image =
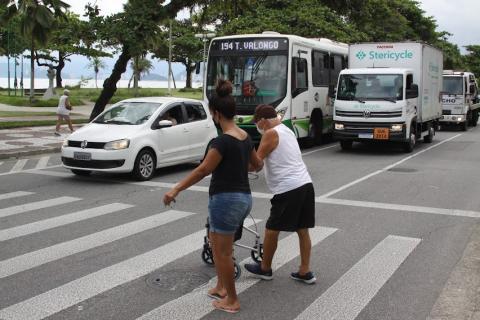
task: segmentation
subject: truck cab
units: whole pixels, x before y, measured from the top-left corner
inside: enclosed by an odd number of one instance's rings
[[[460,71],[444,70],[443,75],[442,106],[442,118],[439,120],[441,125],[458,125],[462,130],[466,131],[469,125],[476,126],[479,118],[480,102],[478,98],[478,90],[476,80],[474,74],[470,72]]]

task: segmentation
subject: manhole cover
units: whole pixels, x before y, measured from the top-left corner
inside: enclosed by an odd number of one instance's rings
[[[198,287],[206,283],[210,280],[211,276],[205,273],[201,273],[190,270],[177,270],[164,271],[159,273],[154,274],[146,280],[148,286],[160,290],[171,291],[175,291],[185,293],[189,292]]]
[[[409,168],[393,168],[386,170],[392,172],[409,173],[415,172],[419,171],[417,169]]]

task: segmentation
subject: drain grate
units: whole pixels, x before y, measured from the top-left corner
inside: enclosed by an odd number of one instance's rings
[[[409,173],[417,172],[419,170],[411,168],[407,168],[403,167],[405,168],[393,168],[386,170],[392,172]]]
[[[174,269],[176,270],[169,270],[154,274],[145,280],[149,287],[154,288],[158,290],[169,291],[174,291],[182,293],[186,293],[191,291],[196,288],[208,282],[211,278],[211,276],[205,273],[201,273],[195,272],[191,270],[186,269],[182,270]]]

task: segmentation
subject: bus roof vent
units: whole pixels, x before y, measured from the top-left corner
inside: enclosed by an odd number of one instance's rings
[[[270,34],[279,35],[280,33],[273,31],[265,31],[261,33],[264,34]]]

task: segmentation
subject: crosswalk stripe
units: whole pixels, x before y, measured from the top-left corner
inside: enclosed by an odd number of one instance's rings
[[[27,163],[28,161],[28,159],[22,159],[17,161],[10,171],[11,172],[18,172],[22,170]]]
[[[12,192],[3,194],[0,194],[0,200],[8,199],[18,197],[30,195],[34,194],[33,192],[17,191],[16,192]]]
[[[169,211],[157,214],[141,219],[79,238],[65,242],[5,260],[0,261],[0,279],[56,260],[116,241],[138,233],[158,227],[168,223],[195,214],[188,212],[169,210]]]
[[[72,177],[74,176],[73,173],[62,172],[58,171],[52,171],[44,170],[35,169],[28,171],[28,173],[32,173],[34,174],[51,176],[62,177]]]
[[[133,205],[118,203],[114,203],[84,210],[61,216],[14,227],[7,229],[0,230],[0,241],[4,241],[50,229],[85,220],[122,210],[133,207]]]
[[[136,320],[152,320],[159,319],[166,320],[170,319],[174,320],[179,319],[200,319],[215,309],[211,306],[211,300],[206,294],[209,288],[215,285],[216,278],[213,278],[208,284],[163,305],[151,311]],[[293,259],[298,255],[298,242],[294,240],[296,235],[292,234],[280,241],[275,256],[272,266],[274,271],[281,267]],[[322,241],[335,232],[338,229],[322,227],[317,227],[310,230],[311,241],[313,246]],[[253,286],[261,280],[249,276],[245,271],[236,283],[237,295]],[[252,259],[247,257],[241,264],[248,262]]]
[[[35,169],[39,169],[46,168],[48,164],[48,162],[50,158],[50,156],[43,156],[45,157],[41,157],[38,162],[35,168]]]
[[[111,289],[146,275],[151,272],[163,266],[202,248],[205,229],[194,233],[147,252],[85,276],[26,300],[0,310],[0,319],[6,320],[43,319],[85,300]],[[244,225],[251,226],[254,222],[248,219]]]
[[[64,196],[65,197],[61,197],[29,203],[25,204],[11,207],[0,209],[0,218],[36,210],[50,207],[68,203],[81,200],[80,198]]]
[[[322,319],[329,320],[333,319],[354,320],[376,294],[421,241],[421,239],[396,236],[389,235],[377,245],[363,258],[358,262],[323,294],[298,316],[295,320]]]

